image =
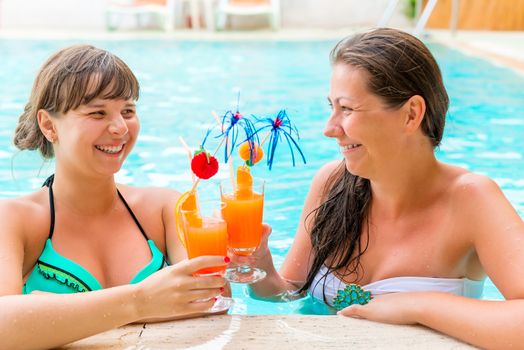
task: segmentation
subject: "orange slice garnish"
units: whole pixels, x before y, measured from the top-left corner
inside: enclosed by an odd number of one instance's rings
[[[250,169],[246,166],[239,166],[237,169],[237,179],[236,184],[237,184],[235,192],[235,197],[238,199],[247,199],[251,198],[253,194],[252,187],[253,179],[250,173]]]
[[[184,215],[191,225],[195,224],[196,225],[201,224],[201,220],[197,209],[196,201],[196,197],[195,193],[190,193],[188,190],[179,197],[176,203],[174,212],[176,221],[176,226],[178,235],[183,245],[185,246],[185,242],[184,221]]]

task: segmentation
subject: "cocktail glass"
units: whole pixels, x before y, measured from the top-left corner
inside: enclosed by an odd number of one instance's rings
[[[181,209],[181,213],[184,243],[187,253],[189,259],[201,256],[210,255],[227,256],[227,224],[221,217],[221,213],[225,205],[223,202],[218,202],[214,201],[199,201],[197,209],[187,210]],[[214,305],[209,311],[214,312],[224,311],[230,308],[233,303],[233,299],[219,295]],[[225,266],[219,266],[200,269],[193,274],[196,276],[224,276],[225,270]]]
[[[242,184],[238,182],[234,185],[231,180],[225,180],[220,183],[221,199],[225,204],[222,210],[222,216],[227,223],[228,241],[228,248],[232,261],[226,271],[225,278],[231,282],[240,283],[253,283],[262,279],[266,276],[266,272],[259,268],[252,267],[252,258],[251,256],[260,244],[262,233],[263,206],[264,200],[264,180],[255,178],[247,184]]]

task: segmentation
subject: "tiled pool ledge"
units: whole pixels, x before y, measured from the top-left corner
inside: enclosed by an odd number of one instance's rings
[[[84,339],[66,346],[61,349],[134,349],[138,350],[159,349],[262,349],[267,350],[294,349],[333,349],[337,348],[358,349],[474,349],[474,347],[424,327],[420,326],[400,326],[383,324],[362,320],[332,316],[273,315],[269,316],[235,315],[223,315],[179,321],[151,324],[141,324],[126,326]]]

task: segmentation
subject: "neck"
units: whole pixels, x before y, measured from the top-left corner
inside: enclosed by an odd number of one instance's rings
[[[113,209],[118,199],[116,184],[113,176],[105,177],[89,177],[82,174],[75,173],[74,175],[67,171],[57,167],[53,184],[53,192],[55,201],[81,215],[95,215],[105,213]]]
[[[419,152],[411,153],[407,156],[403,157],[401,161],[397,160],[393,165],[389,164],[384,168],[383,175],[379,176],[375,179],[370,179],[373,202],[373,214],[386,218],[394,219],[413,209],[419,208],[431,198],[436,181],[439,174],[440,166],[434,155],[433,150],[428,154],[427,150],[423,150]]]

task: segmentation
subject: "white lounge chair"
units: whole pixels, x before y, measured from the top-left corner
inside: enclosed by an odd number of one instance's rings
[[[266,15],[269,17],[270,25],[273,30],[278,30],[280,26],[280,0],[219,0],[217,11],[217,18],[216,25],[217,29],[221,30],[225,28],[229,15],[242,16]]]
[[[112,30],[116,29],[124,17],[134,17],[136,22],[136,27],[141,27],[141,17],[144,15],[152,15],[156,16],[160,19],[163,29],[169,32],[173,30],[174,26],[174,22],[175,0],[109,0],[106,12],[106,26],[108,30]]]

